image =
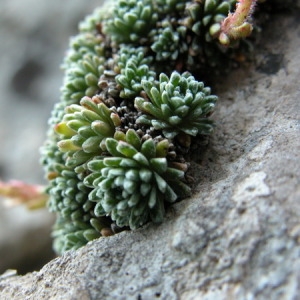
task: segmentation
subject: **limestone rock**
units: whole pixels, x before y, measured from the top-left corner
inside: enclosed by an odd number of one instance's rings
[[[205,151],[195,154],[195,175],[199,181],[194,196],[171,207],[164,222],[160,225],[149,224],[139,230],[123,232],[111,237],[98,239],[75,252],[69,252],[45,265],[41,270],[22,277],[16,276],[3,278],[0,282],[0,299],[213,299],[298,299],[300,292],[300,186],[299,97],[300,59],[299,10],[291,14],[277,14],[264,31],[261,43],[257,50],[257,61],[247,69],[240,69],[233,72],[217,86],[217,93],[220,97],[218,109],[214,116],[219,126]]]

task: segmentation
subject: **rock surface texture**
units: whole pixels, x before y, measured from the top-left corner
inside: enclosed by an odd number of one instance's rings
[[[75,252],[69,252],[45,265],[40,271],[22,276],[15,276],[0,279],[0,299],[218,299],[299,299],[300,289],[300,144],[299,101],[300,55],[299,10],[292,13],[275,15],[263,33],[260,44],[257,48],[256,62],[247,69],[240,69],[230,73],[215,89],[220,98],[218,109],[214,116],[217,121],[218,127],[207,148],[201,153],[195,154],[195,174],[199,181],[194,196],[171,207],[164,223],[158,226],[150,224],[136,231],[124,232],[111,237],[96,240]]]

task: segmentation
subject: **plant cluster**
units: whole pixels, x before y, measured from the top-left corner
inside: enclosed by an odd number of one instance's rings
[[[162,222],[167,205],[192,194],[187,177],[189,163],[187,156],[195,139],[211,134],[215,125],[210,118],[218,99],[201,80],[206,75],[225,69],[235,62],[233,54],[240,51],[240,40],[250,33],[252,27],[238,23],[233,37],[230,30],[222,32],[223,28],[229,28],[232,21],[227,19],[229,13],[242,8],[246,1],[224,0],[187,1],[165,0],[119,0],[107,2],[105,6],[98,9],[80,24],[79,34],[71,39],[70,48],[63,65],[65,76],[60,102],[54,107],[50,120],[47,140],[42,150],[42,160],[49,183],[47,190],[49,196],[48,207],[58,215],[53,231],[54,247],[58,253],[77,248],[97,237],[111,234],[122,228],[136,229],[150,221]],[[248,34],[238,33],[247,26]],[[242,20],[250,18],[250,9]]]

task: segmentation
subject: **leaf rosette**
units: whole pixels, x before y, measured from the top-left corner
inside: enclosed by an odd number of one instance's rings
[[[85,178],[84,185],[94,188],[89,195],[90,200],[96,202],[94,212],[96,216],[109,216],[119,227],[128,226],[132,229],[136,229],[151,220],[154,222],[162,222],[165,211],[165,204],[174,202],[180,197],[185,197],[190,194],[190,188],[183,182],[184,172],[175,168],[169,167],[166,157],[170,143],[166,140],[155,143],[153,139],[149,139],[143,142],[138,135],[133,129],[129,129],[126,134],[121,133],[117,134],[119,138],[106,138],[106,148],[111,156],[107,157],[99,157],[94,159],[87,164],[91,174]]]
[[[116,76],[116,82],[120,85],[122,89],[120,93],[120,98],[133,98],[138,95],[143,89],[141,82],[143,80],[154,81],[156,74],[154,71],[150,70],[149,66],[153,60],[152,57],[145,57],[144,53],[144,49],[142,47],[136,48],[124,47],[120,48],[118,62],[117,64],[120,71],[120,74]]]
[[[151,126],[156,130],[162,130],[163,135],[167,138],[172,139],[181,132],[193,136],[200,134],[210,134],[213,129],[213,122],[208,117],[214,109],[217,100],[217,96],[211,94],[210,88],[204,86],[203,82],[198,82],[190,73],[186,72],[181,75],[177,72],[173,72],[170,77],[164,74],[160,75],[159,81],[156,85],[152,82],[146,81],[141,82],[149,100],[138,96],[135,100],[135,107],[144,114],[137,119],[137,123],[141,123]]]
[[[121,122],[117,114],[110,109],[102,102],[97,103],[98,98],[96,97],[92,99],[85,97],[80,101],[80,105],[75,104],[68,106],[62,122],[56,125],[55,130],[62,138],[58,143],[58,148],[63,152],[67,152],[69,156],[66,163],[67,166],[76,166],[87,161],[87,160],[96,155],[100,155],[105,149],[105,139],[114,135],[116,126]]]
[[[137,0],[131,0],[127,1],[123,0],[119,0],[115,8],[113,17],[103,23],[105,24],[104,29],[105,33],[111,35],[112,40],[118,43],[139,43],[143,40],[147,41],[147,36],[152,28],[154,27],[157,20],[158,16],[154,9],[154,2],[150,0],[141,1]]]

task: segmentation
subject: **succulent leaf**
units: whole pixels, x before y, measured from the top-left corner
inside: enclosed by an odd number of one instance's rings
[[[127,47],[122,47],[119,53],[119,57],[118,66],[120,70],[120,74],[116,76],[116,81],[123,89],[120,93],[120,97],[125,98],[132,98],[138,95],[143,89],[141,82],[143,80],[154,81],[155,77],[155,73],[149,69],[149,65],[153,59],[150,57],[144,57],[144,49],[140,47],[133,50]]]
[[[165,24],[164,27],[159,29],[155,35],[153,45],[152,43],[151,49],[156,53],[156,57],[155,57],[157,61],[164,61],[169,59],[176,60],[180,54],[185,52],[187,49],[187,44],[182,42],[185,32],[185,27],[180,27],[176,30],[173,29],[171,25]]]
[[[112,18],[108,19],[105,23],[105,27],[104,29],[106,34],[110,34],[113,40],[118,43],[138,43],[140,39],[147,38],[147,36],[157,20],[158,16],[154,9],[153,1],[147,0],[142,1],[134,0],[125,1],[123,0],[119,0],[114,10],[114,14]]]
[[[127,142],[115,140],[111,138],[106,140],[106,146],[108,150],[113,157],[105,157],[92,160],[87,164],[91,174],[83,181],[93,189],[89,196],[90,200],[96,202],[95,215],[102,216],[108,215],[116,222],[118,226],[128,226],[133,229],[142,225],[151,220],[161,221],[164,214],[164,201],[173,202],[178,198],[176,194],[164,178],[165,174],[172,173],[174,176],[171,182],[176,182],[181,180],[182,176],[181,172],[172,171],[168,166],[166,158],[155,156],[155,142],[151,139],[137,143],[136,140],[138,136],[133,130],[129,130],[126,135]],[[132,139],[133,135],[136,147],[129,143]],[[140,147],[147,156],[139,152]],[[127,163],[122,164],[125,155]],[[189,195],[189,189],[186,185],[186,190]],[[90,178],[93,180],[92,185]]]
[[[51,187],[48,188],[49,196],[48,206],[51,211],[57,213],[58,217],[54,226],[53,230],[54,244],[54,248],[57,253],[62,253],[67,250],[75,249],[100,236],[101,237],[100,228],[109,226],[110,222],[107,218],[94,218],[92,212],[96,204],[88,200],[88,195],[91,189],[84,185],[74,170],[65,167],[55,179],[51,181]],[[92,218],[94,219],[94,224],[97,223],[97,228],[89,223]]]
[[[95,103],[95,100],[85,97],[80,101],[80,105],[73,104],[70,108],[68,112],[75,111],[72,113],[67,113],[64,117],[61,123],[56,126],[56,128],[68,128],[73,131],[73,136],[69,137],[69,132],[63,129],[57,132],[63,135],[66,131],[68,134],[65,139],[59,141],[58,144],[59,151],[68,152],[69,158],[76,158],[77,151],[82,151],[92,157],[101,154],[105,149],[101,148],[105,139],[114,135],[115,131],[115,126],[113,121],[111,118],[111,110],[107,108],[104,103]],[[78,160],[74,159],[74,163],[78,164]],[[72,160],[69,159],[69,164]]]
[[[181,75],[174,71],[169,78],[164,74],[160,74],[160,85],[159,89],[155,87],[150,88],[149,82],[142,82],[147,94],[151,101],[147,101],[146,99],[139,97],[136,98],[135,105],[137,109],[147,114],[146,116],[143,115],[136,121],[148,125],[150,120],[153,127],[157,130],[161,130],[165,137],[169,138],[173,138],[182,131],[190,135],[195,136],[198,134],[210,134],[213,128],[212,122],[206,118],[213,110],[218,97],[210,95],[210,91],[205,89],[203,83],[196,81],[194,77],[187,73]],[[195,109],[197,113],[194,113]]]

